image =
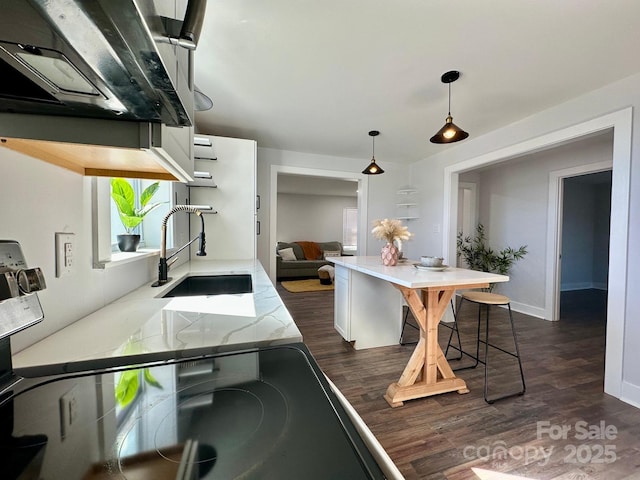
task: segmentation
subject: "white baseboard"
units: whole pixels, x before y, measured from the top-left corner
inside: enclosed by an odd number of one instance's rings
[[[606,290],[608,286],[606,282],[579,282],[577,283],[569,283],[561,285],[561,292],[568,291],[591,289]]]
[[[576,282],[572,283],[562,283],[560,289],[560,291],[565,291],[582,290],[592,288],[592,282]]]
[[[635,407],[640,408],[640,386],[634,385],[628,382],[623,381],[621,387],[621,392],[620,400],[621,400]]]
[[[546,319],[545,316],[545,312],[544,308],[537,307],[529,305],[522,303],[511,301],[511,309],[516,312],[517,312],[538,318],[542,319]]]

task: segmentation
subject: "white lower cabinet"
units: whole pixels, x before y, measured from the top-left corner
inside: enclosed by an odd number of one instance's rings
[[[343,267],[336,266],[334,280],[335,284],[334,307],[334,327],[341,335],[345,340],[350,341],[350,313],[349,270]]]
[[[390,282],[335,264],[334,327],[346,341],[352,342],[355,349],[371,348],[398,344],[402,325],[403,301],[402,294]]]

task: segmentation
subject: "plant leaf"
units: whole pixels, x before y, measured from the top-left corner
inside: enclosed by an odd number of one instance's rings
[[[139,386],[139,370],[130,370],[122,372],[122,373],[115,389],[115,398],[119,405],[123,407],[129,404],[136,396]]]
[[[117,194],[123,197],[130,207],[129,210],[133,212],[135,205],[135,196],[133,188],[130,183],[126,180],[122,178],[112,178],[111,182],[112,190],[112,194]]]
[[[134,208],[132,204],[121,194],[114,191],[112,193],[112,197],[120,213],[122,213],[126,215],[131,216],[135,215]]]
[[[152,386],[161,389],[163,388],[161,384],[153,377],[149,368],[145,368],[144,371],[144,378],[147,383]]]
[[[159,188],[159,182],[155,182],[147,187],[142,193],[140,197],[140,203],[141,207],[145,207],[150,200]]]
[[[147,205],[138,211],[137,214],[138,216],[143,217],[156,208],[163,204],[169,202],[160,202],[155,204]]]

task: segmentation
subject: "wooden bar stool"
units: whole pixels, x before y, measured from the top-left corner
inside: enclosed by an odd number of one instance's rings
[[[517,338],[510,305],[510,300],[507,296],[487,292],[473,291],[468,291],[461,294],[461,298],[457,308],[458,316],[464,300],[478,304],[477,331],[477,339],[475,356],[463,351],[459,335],[457,321],[457,315],[453,327],[458,335],[458,348],[450,344],[454,333],[452,329],[445,353],[451,348],[475,360],[473,365],[452,369],[455,371],[471,368],[475,368],[479,363],[483,363],[485,367],[484,390],[484,398],[487,403],[492,403],[497,400],[513,396],[524,394],[526,389],[525,382],[519,350]],[[489,347],[496,349],[517,359],[520,375],[522,388],[515,392],[505,394],[489,399],[488,394]],[[490,343],[489,339],[490,331],[489,312],[491,306],[506,306],[508,310],[510,325],[515,348],[515,353],[506,350],[494,344]],[[481,335],[482,307],[485,306],[485,339],[481,341]],[[479,359],[480,342],[485,345],[484,360]]]

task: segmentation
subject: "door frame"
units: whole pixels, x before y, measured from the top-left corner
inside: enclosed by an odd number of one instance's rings
[[[458,186],[459,174],[480,167],[512,160],[518,157],[570,143],[578,139],[613,128],[613,155],[609,271],[606,341],[604,391],[617,398],[621,398],[624,349],[624,335],[626,320],[628,240],[629,225],[632,129],[633,107],[628,107],[617,111],[491,152],[445,167],[444,172],[443,255],[450,265],[456,258],[456,233]]]
[[[269,275],[272,282],[275,286],[276,280],[276,255],[275,251],[277,232],[277,206],[278,174],[287,174],[317,177],[334,178],[344,180],[354,180],[358,182],[357,204],[358,212],[358,252],[367,252],[368,226],[368,213],[367,209],[368,199],[368,176],[360,173],[356,173],[341,171],[324,170],[312,168],[277,165],[271,165],[270,188],[270,209],[269,232]]]
[[[563,217],[564,187],[563,180],[569,178],[582,175],[612,170],[613,166],[613,159],[600,162],[549,172],[549,195],[547,221],[546,264],[553,267],[547,269],[545,295],[545,319],[556,321],[560,319],[560,289],[561,267],[562,225]]]
[[[478,188],[478,184],[474,182],[458,182],[458,194],[460,199],[460,193],[465,190],[471,192],[470,199],[471,197],[468,214],[470,218],[469,227],[466,231],[463,224],[461,229],[459,223],[457,226],[457,231],[462,231],[464,236],[471,236],[476,233],[475,229],[478,222],[479,214]],[[464,217],[465,208],[462,206],[460,211],[460,205],[458,205],[458,213],[462,212]],[[458,214],[458,223],[460,222],[460,217]]]

